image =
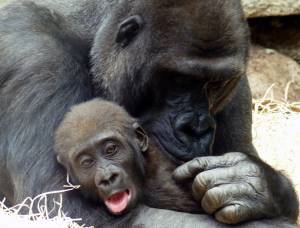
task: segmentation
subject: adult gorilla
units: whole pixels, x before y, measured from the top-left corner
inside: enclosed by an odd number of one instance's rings
[[[179,181],[194,178],[193,193],[206,212],[214,215],[218,220],[229,223],[256,219],[279,217],[295,222],[298,212],[298,203],[292,186],[286,178],[259,160],[251,141],[251,105],[249,88],[244,74],[248,47],[248,30],[242,14],[240,1],[206,0],[148,0],[35,0],[39,5],[27,1],[11,4],[0,10],[0,140],[0,179],[1,193],[14,205],[26,197],[61,188],[65,180],[64,172],[56,164],[53,149],[53,132],[65,112],[73,105],[100,95],[124,105],[131,114],[138,118],[170,157],[178,164],[203,155],[217,155],[194,160],[182,166],[174,173]],[[133,224],[142,224],[153,228],[153,221],[163,227],[190,227],[201,226],[222,227],[209,217],[154,209],[141,206],[135,213],[118,219],[110,216],[102,208],[89,204],[73,191],[64,195],[64,209],[71,217],[82,217],[85,223],[103,227],[122,226],[129,227]],[[283,222],[273,220],[247,224],[243,227],[289,226]],[[226,153],[238,150],[242,153]]]

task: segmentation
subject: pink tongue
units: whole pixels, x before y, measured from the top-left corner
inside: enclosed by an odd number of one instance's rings
[[[115,214],[118,214],[125,210],[128,205],[129,199],[129,195],[127,191],[123,192],[121,192],[117,193],[110,197],[105,200],[105,204],[110,211]]]

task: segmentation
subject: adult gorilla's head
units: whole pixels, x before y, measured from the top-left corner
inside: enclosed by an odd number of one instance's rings
[[[226,1],[222,0],[148,0],[120,0],[118,7],[108,12],[96,36],[92,53],[93,59],[94,85],[101,95],[122,105],[134,116],[138,118],[150,134],[157,139],[160,145],[171,155],[179,160],[188,160],[194,157],[209,154],[214,140],[215,126],[214,115],[222,110],[231,96],[240,78],[244,75],[248,48],[248,32],[246,23],[242,13],[241,4],[239,0]]]

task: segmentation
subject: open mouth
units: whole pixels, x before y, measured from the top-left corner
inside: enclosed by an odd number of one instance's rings
[[[104,202],[106,206],[109,210],[112,213],[116,215],[122,214],[125,211],[129,204],[132,196],[131,192],[128,188],[124,191],[118,192],[105,199]]]

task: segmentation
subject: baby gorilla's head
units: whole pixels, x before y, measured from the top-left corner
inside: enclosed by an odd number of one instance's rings
[[[103,202],[111,213],[118,215],[128,211],[136,205],[138,201],[142,187],[144,172],[144,160],[142,155],[148,148],[148,138],[144,131],[134,119],[121,107],[113,103],[97,99],[73,107],[69,113],[67,113],[57,130],[55,136],[55,149],[58,161],[66,168],[73,182],[80,185],[83,194],[94,202]]]

